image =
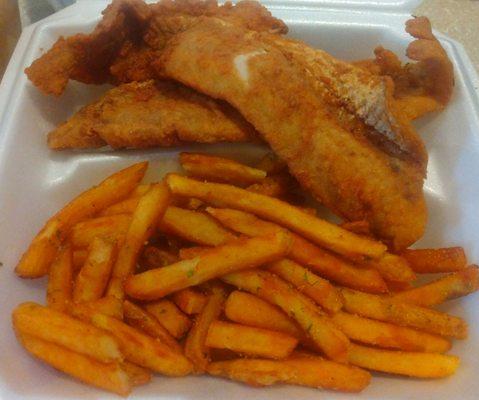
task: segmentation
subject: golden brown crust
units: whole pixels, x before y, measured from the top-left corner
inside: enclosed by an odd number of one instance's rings
[[[254,140],[255,132],[251,125],[244,120],[239,113],[227,104],[209,98],[177,83],[146,81],[124,84],[110,90],[99,100],[84,107],[78,112],[48,135],[48,146],[54,150],[102,147],[108,145],[117,148],[125,148],[168,147],[188,142],[212,143],[225,141],[238,142]]]
[[[301,44],[302,51],[295,52],[279,37],[271,37],[267,34],[250,31],[211,18],[178,35],[169,43],[157,65],[163,73],[213,97],[227,100],[251,122],[277,155],[287,163],[292,175],[323,204],[337,214],[351,220],[368,220],[374,232],[398,250],[412,243],[423,235],[427,215],[422,189],[426,160],[395,156],[371,139],[373,128],[343,103],[330,86],[337,84],[323,75],[324,71],[316,72],[310,62],[306,46]],[[325,57],[324,64],[329,67],[333,61]],[[238,67],[246,64],[246,71]],[[418,143],[422,144],[419,138],[415,137]]]
[[[268,10],[255,1],[242,1],[234,5],[228,2],[221,6],[214,0],[164,0],[148,6],[143,0],[114,0],[103,12],[103,18],[91,34],[79,34],[66,38],[60,38],[48,52],[33,62],[31,66],[24,70],[33,84],[46,94],[60,95],[64,91],[69,79],[91,84],[112,83],[125,83],[133,81],[142,81],[157,78],[151,67],[151,63],[173,35],[190,28],[204,17],[217,17],[253,30],[277,33],[287,33],[287,27],[281,20],[274,18]]]

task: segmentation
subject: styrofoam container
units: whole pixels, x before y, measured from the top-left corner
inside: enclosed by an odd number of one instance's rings
[[[51,152],[46,146],[46,133],[87,102],[95,98],[106,89],[72,82],[60,98],[43,96],[27,79],[22,71],[61,35],[90,31],[99,20],[105,1],[81,1],[76,4],[24,30],[2,82],[0,92],[0,259],[3,265],[0,269],[0,399],[93,399],[118,397],[82,384],[31,358],[18,344],[11,329],[10,314],[16,304],[29,300],[44,302],[46,280],[21,280],[14,275],[13,270],[20,256],[45,220],[75,195],[122,167],[144,159],[151,161],[148,178],[153,179],[178,168],[176,155],[178,150],[159,149],[144,151]],[[456,84],[453,99],[445,111],[422,119],[417,126],[426,143],[430,158],[425,189],[430,216],[426,234],[417,246],[464,246],[471,261],[479,262],[479,114],[478,79],[461,45],[442,35],[438,35],[455,66]],[[322,393],[312,389],[289,386],[254,389],[242,384],[209,377],[166,378],[156,375],[151,384],[134,389],[131,398],[182,399],[314,399],[326,396],[331,399],[479,399],[479,334],[478,295],[450,302],[443,309],[470,322],[470,335],[467,340],[455,342],[451,353],[461,357],[461,366],[455,376],[440,380],[421,380],[375,374],[371,385],[359,395],[332,392]],[[352,60],[370,57],[375,46],[380,44],[402,55],[411,39],[404,31],[404,23],[418,0],[374,1],[350,0],[285,0],[265,2],[274,15],[285,20],[290,28],[290,35],[327,51],[338,57]],[[198,146],[201,150],[236,156],[246,160],[257,159],[264,149],[248,145]]]

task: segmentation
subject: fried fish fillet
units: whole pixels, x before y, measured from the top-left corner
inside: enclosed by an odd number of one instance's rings
[[[406,56],[418,62],[402,64],[396,54],[380,46],[375,49],[375,59],[356,62],[357,65],[362,67],[377,75],[388,76],[394,81],[394,99],[400,112],[408,119],[413,120],[429,112],[443,109],[447,105],[451,98],[454,85],[454,76],[452,64],[440,43],[433,34],[431,25],[428,19],[424,17],[417,17],[406,22],[406,31],[416,39],[407,47]]]
[[[390,78],[374,76],[323,53],[311,49],[301,42],[288,41],[277,36],[245,29],[219,19],[210,18],[199,23],[169,41],[157,66],[161,73],[215,98],[226,100],[241,112],[271,146],[277,155],[287,162],[290,171],[303,186],[332,211],[349,220],[368,220],[374,232],[397,249],[405,248],[423,235],[427,216],[422,188],[426,170],[427,156],[422,142],[408,122],[401,119],[389,102],[393,83]]]
[[[287,33],[287,27],[282,21],[272,17],[268,10],[255,1],[242,1],[235,5],[228,2],[219,6],[215,0],[163,0],[154,4],[147,4],[142,0],[115,0],[104,10],[102,19],[91,34],[78,34],[65,38],[60,38],[49,51],[33,62],[25,71],[31,82],[46,94],[60,95],[64,91],[69,79],[91,84],[111,83],[115,84],[153,79],[157,77],[150,64],[160,53],[171,37],[197,23],[202,16],[213,16],[256,31],[266,31],[278,33]]]
[[[149,80],[144,82],[135,82],[121,85],[110,90],[99,100],[82,108],[67,121],[48,134],[48,146],[56,150],[100,147],[108,145],[114,148],[143,148],[156,146],[165,147],[172,146],[187,142],[210,143],[226,141],[231,142],[253,141],[256,135],[253,127],[234,109],[226,103],[215,100],[175,82]]]

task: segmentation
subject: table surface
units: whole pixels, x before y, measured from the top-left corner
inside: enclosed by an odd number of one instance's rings
[[[477,71],[479,71],[479,0],[424,0],[420,6],[414,11],[414,15],[424,15],[431,19],[433,27],[437,30],[446,34],[452,38],[463,44]],[[0,0],[0,77],[1,77],[10,57],[20,33],[20,20],[17,5],[17,0]]]

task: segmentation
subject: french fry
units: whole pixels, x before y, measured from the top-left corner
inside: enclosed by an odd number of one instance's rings
[[[127,373],[122,369],[118,363],[105,363],[101,362],[58,345],[30,335],[20,334],[19,339],[24,348],[33,355],[58,370],[63,372],[88,384],[123,396],[127,396],[131,390],[132,383]]]
[[[265,171],[247,166],[227,158],[220,157],[203,154],[187,153],[180,153],[179,159],[180,163],[187,174],[199,178],[219,182],[225,182],[240,186],[247,186],[263,180],[267,175]]]
[[[195,314],[199,314],[201,312],[207,301],[207,296],[199,291],[194,290],[190,288],[187,288],[174,293],[172,296],[174,303],[185,313],[189,315]]]
[[[139,331],[114,318],[101,314],[95,314],[92,318],[92,323],[96,326],[109,332],[115,337],[120,345],[121,350],[128,361],[138,365],[168,376],[184,376],[192,372],[192,366],[188,359],[158,340],[146,335]]]
[[[404,375],[419,378],[441,378],[454,374],[459,364],[459,358],[455,356],[432,353],[425,353],[407,352],[386,350],[351,344],[349,356],[350,363],[357,366],[371,370],[394,374]]]
[[[193,326],[186,337],[185,346],[185,354],[193,363],[197,372],[204,372],[209,362],[210,362],[209,351],[205,344],[209,328],[212,322],[218,318],[222,311],[226,293],[224,289],[221,285],[216,284],[211,288],[211,292],[204,307],[196,319]]]
[[[392,296],[393,299],[400,302],[414,304],[419,306],[428,307],[434,306],[442,303],[447,300],[467,295],[479,289],[479,268],[476,266],[471,266],[425,285],[398,293]]]
[[[383,293],[387,291],[386,284],[377,271],[366,269],[356,268],[348,262],[321,248],[316,246],[294,233],[290,232],[292,243],[289,257],[300,264],[304,265],[326,278],[345,286],[373,293]],[[251,214],[241,211],[229,209],[217,209],[208,207],[206,211],[220,221],[225,226],[240,233],[253,237],[262,235],[271,234],[283,230],[281,227],[273,223],[262,220]]]
[[[76,276],[73,293],[73,300],[75,303],[86,302],[100,299],[102,296],[108,282],[116,253],[115,243],[97,236],[91,243],[88,255],[84,265]]]
[[[78,223],[73,227],[70,236],[70,240],[74,248],[85,248],[89,246],[95,237],[102,237],[111,241],[115,241],[119,242],[123,239],[127,232],[131,221],[131,215],[123,214],[109,216],[99,217],[85,220]]]
[[[177,236],[188,241],[202,245],[216,246],[221,245],[236,239],[237,237],[217,223],[218,222],[210,216],[202,212],[194,211],[171,206],[167,209],[159,226],[161,231]]]
[[[15,270],[18,276],[25,278],[36,278],[47,274],[51,263],[54,259],[60,245],[75,224],[90,217],[126,197],[138,184],[144,176],[148,163],[144,162],[135,164],[112,175],[96,186],[82,193],[74,199],[47,221],[43,228],[32,241],[28,249],[23,255]]]
[[[440,312],[410,304],[402,303],[383,297],[344,288],[340,290],[342,291],[344,308],[347,312],[370,318],[416,329],[442,336],[451,337],[462,339],[466,338],[468,329],[465,321],[460,318],[456,317]]]
[[[333,322],[352,340],[374,346],[385,348],[416,352],[424,352],[443,353],[447,351],[451,348],[451,343],[443,337],[388,323],[378,321],[343,312],[339,312],[332,316]]]
[[[406,249],[401,254],[409,263],[413,270],[418,273],[430,273],[453,272],[463,269],[467,266],[467,259],[463,247],[452,247],[450,248],[426,249]]]
[[[266,153],[256,165],[255,168],[265,171],[269,175],[276,174],[281,172],[287,169],[287,164],[283,161],[273,152],[268,152],[270,153]]]
[[[136,197],[140,197],[150,190],[153,184],[151,183],[149,184],[141,184],[136,187],[130,194],[129,197],[131,198]]]
[[[166,267],[151,270],[129,277],[125,283],[125,291],[131,297],[142,300],[153,300],[158,299],[176,291],[199,284],[231,272],[247,268],[253,268],[279,259],[286,255],[290,246],[290,236],[286,233],[280,232],[272,236],[259,237],[250,239],[239,240],[232,243],[217,247],[196,258],[182,261]]]
[[[76,249],[78,250],[73,250],[72,255],[72,260],[73,270],[74,272],[78,272],[81,268],[83,266],[88,254],[88,250],[86,249]]]
[[[150,382],[152,375],[149,370],[127,361],[121,362],[121,369],[128,375],[130,382],[133,386],[138,386],[146,384]]]
[[[141,197],[137,196],[135,197],[130,197],[126,199],[112,205],[104,209],[100,214],[100,215],[105,217],[110,216],[126,214],[133,214],[138,204]]]
[[[369,222],[365,220],[360,220],[358,221],[344,222],[340,224],[341,227],[347,230],[355,233],[360,235],[371,236],[372,236]]]
[[[389,292],[392,293],[403,292],[401,291],[412,289],[414,286],[412,282],[404,282],[390,281],[386,281],[388,288]]]
[[[142,331],[148,335],[159,340],[173,350],[179,353],[182,353],[182,349],[176,340],[162,324],[151,314],[139,306],[127,300],[125,300],[123,304],[125,322],[132,327]]]
[[[190,259],[203,256],[203,255],[212,250],[212,248],[211,247],[201,246],[193,246],[195,247],[191,247],[180,249],[179,254],[179,258],[182,260]]]
[[[146,269],[151,269],[163,267],[174,263],[179,260],[178,256],[169,251],[161,249],[155,246],[147,245],[142,253],[139,261],[142,267]]]
[[[283,360],[242,359],[214,362],[208,365],[207,372],[211,375],[220,376],[239,381],[255,386],[266,386],[281,383],[352,392],[358,392],[362,390],[369,384],[371,377],[368,372],[356,367],[337,363],[317,357],[306,358],[293,356],[289,359]]]
[[[366,256],[374,259],[379,258],[385,253],[386,247],[381,243],[352,233],[333,224],[310,215],[287,203],[277,199],[255,193],[229,185],[222,184],[201,182],[175,174],[169,174],[166,178],[167,183],[173,193],[178,195],[197,198],[219,207],[231,207],[240,209],[281,224],[290,229],[316,243],[340,254],[353,257]]]
[[[298,341],[295,337],[280,332],[233,323],[221,321],[214,321],[210,325],[206,339],[206,346],[214,348],[228,349],[241,354],[276,359],[282,359],[288,357],[297,345]]]
[[[329,312],[334,313],[338,311],[342,308],[342,302],[339,294],[335,288],[326,280],[316,275],[297,263],[287,259],[283,259],[273,263],[268,266],[268,270],[272,272],[291,284],[296,287],[298,291],[308,296],[312,299],[319,305]]]
[[[414,281],[416,279],[416,275],[409,265],[407,261],[403,258],[399,256],[392,254],[386,253],[381,259],[370,261],[360,265],[364,265],[365,267],[373,269],[378,271],[383,278],[387,281],[392,282],[400,282],[405,283]]]
[[[91,316],[96,313],[100,313],[122,320],[123,318],[123,306],[121,301],[115,297],[111,296],[107,296],[101,298],[97,300],[86,302],[78,304],[72,304],[69,310],[69,313],[77,318],[81,319],[88,322],[91,320]]]
[[[145,308],[147,312],[155,317],[164,328],[175,338],[182,338],[191,327],[191,321],[174,303],[169,300],[161,300],[155,302],[146,304]]]
[[[254,294],[279,307],[298,323],[307,334],[328,357],[334,360],[346,363],[348,350],[349,341],[345,335],[339,330],[335,326],[328,317],[321,314],[316,306],[307,298],[278,277],[269,272],[258,270],[249,270],[223,276],[222,280],[230,284]]]
[[[225,315],[230,320],[245,325],[268,329],[285,333],[298,338],[305,336],[299,328],[286,314],[278,308],[270,303],[252,294],[239,291],[233,291],[228,297],[225,304]]]
[[[132,217],[131,223],[122,245],[119,250],[118,256],[114,265],[110,282],[107,291],[107,295],[112,295],[122,300],[124,297],[124,292],[123,285],[126,278],[134,272],[140,251],[146,241],[154,231],[158,222],[162,217],[169,203],[170,195],[168,188],[163,184],[155,184],[147,193],[141,197],[137,207]]]
[[[66,311],[68,308],[72,299],[72,277],[73,273],[72,254],[71,247],[67,245],[60,250],[56,258],[50,268],[47,289],[47,302],[48,306],[59,311]]]
[[[22,334],[30,335],[46,341],[60,345],[78,353],[85,355],[102,362],[106,362],[121,361],[123,357],[116,341],[113,336],[91,325],[73,318],[66,314],[34,303],[28,302],[17,306],[12,315],[14,329]]]

